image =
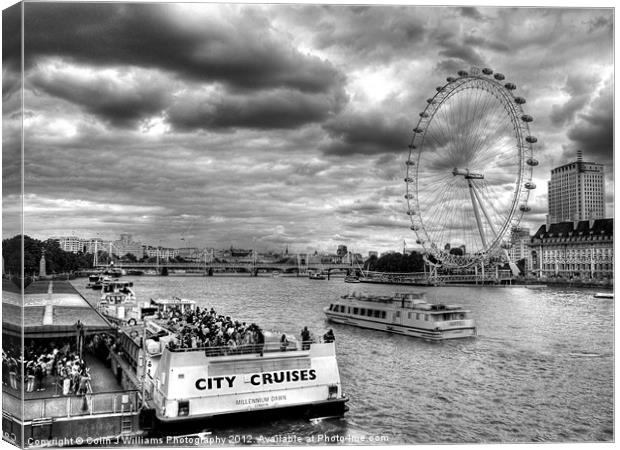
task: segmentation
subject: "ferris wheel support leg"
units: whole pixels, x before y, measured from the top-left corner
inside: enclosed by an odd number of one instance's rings
[[[487,248],[486,238],[485,237],[481,220],[477,205],[476,196],[474,192],[474,188],[472,183],[470,179],[468,179],[468,183],[471,200],[472,204],[477,225],[483,246],[485,248]]]
[[[511,259],[506,249],[503,249],[503,252],[506,259],[512,272],[515,277],[519,277],[520,271],[518,267]]]
[[[492,232],[495,237],[497,237],[497,233],[493,226],[492,221],[491,221],[489,216],[480,199],[476,185],[470,180],[471,187],[473,192],[480,207]]]

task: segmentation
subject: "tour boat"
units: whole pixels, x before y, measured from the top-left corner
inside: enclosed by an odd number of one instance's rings
[[[596,298],[600,298],[613,299],[614,297],[614,296],[613,292],[609,293],[605,292],[597,292],[599,293],[595,293],[594,296]]]
[[[269,418],[299,416],[308,418],[341,417],[348,408],[344,405],[348,400],[342,390],[334,342],[303,344],[289,336],[288,346],[282,347],[281,333],[264,331],[264,345],[250,344],[236,347],[178,348],[179,336],[161,320],[146,319],[144,331],[145,352],[136,349],[134,359],[146,361],[143,382],[148,406],[143,419],[145,423],[151,423],[158,430],[170,428],[176,430],[181,426],[196,426],[203,427],[207,424],[249,423],[254,420],[261,421]],[[133,336],[124,339],[135,347],[140,339],[137,332],[133,331]]]
[[[355,276],[353,276],[347,275],[349,276],[345,276],[344,281],[347,283],[360,283],[360,281],[359,277]]]
[[[470,311],[458,305],[452,305],[440,303],[430,303],[426,301],[424,293],[398,293],[393,296],[374,296],[353,294],[345,295],[324,309],[326,316],[333,322],[418,337],[430,340],[441,340],[476,336],[476,328],[475,321],[469,317]]]
[[[324,280],[326,279],[325,275],[319,272],[310,272],[308,276],[310,278],[308,279],[317,280]]]

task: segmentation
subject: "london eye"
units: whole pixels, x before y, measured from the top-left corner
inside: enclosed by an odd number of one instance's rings
[[[537,140],[530,132],[529,125],[533,119],[522,110],[527,100],[516,94],[516,84],[505,81],[505,76],[488,68],[474,68],[447,78],[447,83],[437,87],[433,96],[429,98],[413,131],[407,162],[406,189],[407,211],[419,245],[438,263],[448,267],[467,267],[485,260],[508,246],[508,232],[518,226],[523,214],[530,210],[527,204],[531,189],[536,187],[532,180],[532,170],[538,163],[533,156],[533,145]]]

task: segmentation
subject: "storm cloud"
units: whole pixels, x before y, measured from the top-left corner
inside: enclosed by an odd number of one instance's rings
[[[448,77],[474,66],[491,68],[518,86],[514,94],[525,98],[524,112],[532,115],[531,134],[539,137],[533,151],[539,162],[532,179],[540,187],[530,195],[531,214],[524,217],[523,225],[537,230],[546,209],[546,184],[551,168],[572,161],[580,149],[585,159],[606,164],[608,212],[613,208],[613,10],[602,8],[481,8],[360,5],[265,4],[26,2],[3,11],[3,166],[4,238],[19,232],[21,139],[24,132],[24,208],[26,233],[38,238],[71,234],[112,239],[125,232],[146,243],[179,246],[181,234],[195,246],[289,246],[291,251],[334,250],[341,243],[358,252],[399,248],[403,241],[415,241],[406,212],[408,146],[422,111]],[[433,157],[422,158],[420,196],[440,185],[445,173],[454,178],[443,154],[451,137],[445,134],[426,147]],[[500,160],[489,152],[479,157],[493,187],[510,195],[514,154]],[[483,130],[503,115],[491,113],[476,125]],[[457,120],[452,133],[460,133],[468,120]],[[24,14],[22,75],[20,17]],[[477,134],[492,140],[491,130]],[[502,150],[516,147],[509,141]]]

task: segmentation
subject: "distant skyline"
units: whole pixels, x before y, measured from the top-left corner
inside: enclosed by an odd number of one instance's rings
[[[406,211],[404,176],[411,131],[434,88],[461,69],[488,67],[505,74],[527,101],[524,110],[535,118],[530,130],[538,139],[533,151],[540,164],[534,171],[535,189],[522,225],[534,231],[547,220],[547,183],[552,168],[575,160],[580,149],[584,160],[606,165],[606,216],[613,217],[614,12],[611,8],[532,8],[310,5],[306,4],[92,3],[25,3],[24,67],[25,233],[37,239],[57,235],[74,235],[112,240],[127,232],[137,241],[168,247],[228,247],[330,251],[342,243],[355,253],[381,252],[416,246]],[[21,99],[19,8],[3,10],[3,239],[19,234]]]

